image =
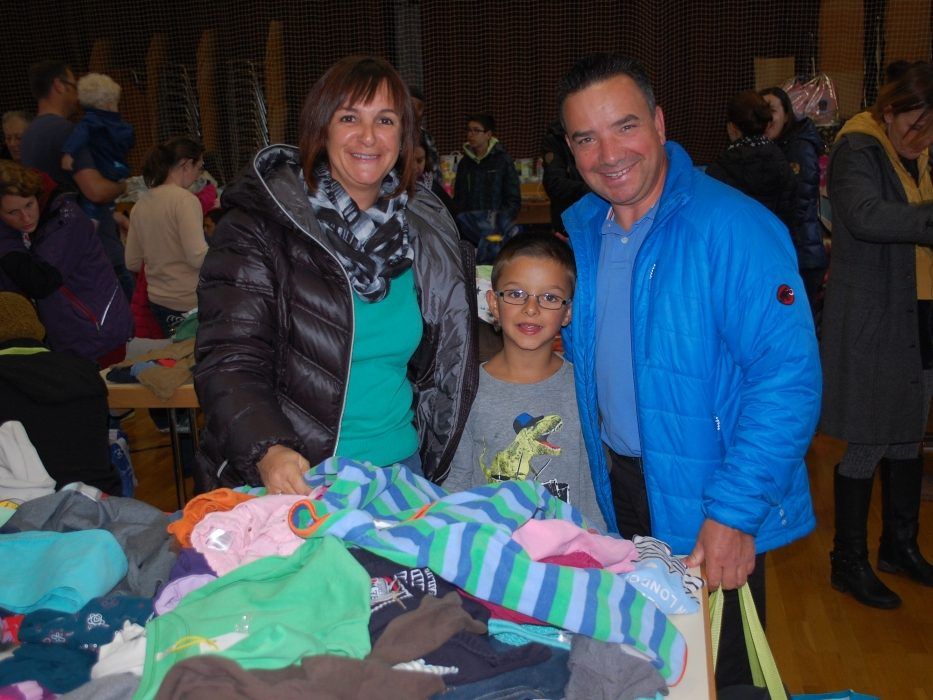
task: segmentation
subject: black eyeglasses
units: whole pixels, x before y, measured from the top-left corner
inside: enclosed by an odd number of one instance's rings
[[[506,303],[513,305],[525,305],[530,297],[534,297],[539,307],[549,310],[558,310],[568,305],[571,300],[566,299],[558,295],[548,292],[536,294],[531,294],[521,289],[508,289],[496,292],[496,296],[500,298]]]
[[[466,130],[467,133],[474,134],[479,134],[484,133],[488,130],[482,128],[472,127],[468,127]]]
[[[72,88],[77,89],[77,86],[75,82],[59,78],[58,80],[63,84]]]

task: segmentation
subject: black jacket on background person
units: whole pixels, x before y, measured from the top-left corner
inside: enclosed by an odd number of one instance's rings
[[[797,181],[794,198],[794,213],[793,224],[790,228],[801,270],[816,269],[826,269],[829,261],[823,241],[823,232],[819,217],[820,183],[819,158],[824,148],[823,142],[813,123],[808,117],[794,124],[788,135],[777,142],[782,149],[789,165],[796,175]]]
[[[779,146],[765,136],[741,137],[731,144],[707,169],[707,174],[737,189],[758,201],[774,213],[790,229],[794,222],[794,196],[796,189],[796,178]]]
[[[271,146],[259,151],[250,166],[223,193],[223,207],[229,210],[218,227],[202,267],[198,292],[199,314],[194,381],[206,418],[195,477],[198,493],[221,486],[262,483],[256,464],[271,445],[280,444],[300,452],[314,465],[334,455],[343,413],[354,331],[353,299],[347,275],[326,241],[310,205],[295,147]],[[474,398],[477,384],[475,272],[471,245],[460,246],[454,224],[443,205],[421,186],[408,202],[409,237],[414,252],[413,273],[424,324],[423,338],[408,367],[414,393],[414,419],[425,476],[436,481],[444,479]]]
[[[543,164],[542,184],[550,200],[550,219],[555,230],[563,231],[562,213],[590,191],[577,170],[574,159],[565,139],[565,133],[559,120],[555,120],[548,128],[542,144]]]
[[[14,348],[42,348],[41,344],[31,340],[11,340],[0,344],[0,424],[12,419],[21,423],[48,473],[56,483],[56,490],[74,481],[82,481],[112,495],[123,496],[120,476],[110,460],[107,389],[94,362],[64,352],[42,351],[23,354],[2,352]]]
[[[465,154],[458,163],[454,189],[454,205],[457,212],[492,210],[496,211],[509,222],[514,222],[521,208],[521,191],[520,182],[513,160],[497,141],[486,156],[478,161],[471,155]]]

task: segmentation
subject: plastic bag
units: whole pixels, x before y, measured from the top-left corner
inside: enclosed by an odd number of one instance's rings
[[[838,116],[838,105],[836,89],[831,78],[826,73],[820,73],[805,81],[798,77],[789,80],[782,87],[790,98],[795,114],[798,119],[809,117],[816,125],[823,126],[836,123]]]

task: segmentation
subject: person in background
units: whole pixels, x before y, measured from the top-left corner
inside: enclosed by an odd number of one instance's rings
[[[132,208],[126,246],[126,266],[137,273],[144,263],[149,306],[166,337],[170,336],[174,327],[184,319],[185,313],[196,307],[198,276],[208,248],[204,234],[202,206],[197,197],[188,190],[203,171],[203,146],[189,137],[177,137],[150,149],[143,168],[143,177],[149,188]]]
[[[883,86],[873,107],[849,119],[840,131],[831,154],[827,181],[833,216],[833,252],[822,321],[821,352],[825,370],[821,432],[847,442],[846,450],[834,476],[835,536],[831,559],[831,585],[871,607],[896,608],[902,599],[878,578],[868,561],[867,524],[875,471],[880,462],[882,493],[882,532],[877,562],[883,572],[901,572],[925,586],[933,586],[933,568],[917,547],[923,461],[922,446],[933,389],[933,342],[930,331],[933,294],[933,198],[929,149],[933,141],[933,63],[912,64],[898,79]]]
[[[61,168],[64,145],[75,125],[69,120],[78,108],[78,93],[75,75],[67,63],[51,60],[33,64],[29,70],[29,81],[32,92],[37,101],[37,114],[24,134],[21,144],[22,164],[48,174],[64,191],[75,192],[85,199],[99,205],[113,201],[125,191],[125,181],[117,182],[105,178],[97,168],[90,150],[82,149],[75,154],[71,172]],[[97,233],[128,300],[132,297],[134,278],[124,265],[124,247],[116,224],[123,214],[112,214],[107,209],[98,221]]]
[[[754,91],[749,90],[738,93],[728,103],[726,128],[730,142],[730,146],[706,169],[708,175],[733,187],[760,202],[778,217],[786,226],[791,227],[794,221],[794,193],[797,187],[796,178],[782,151],[765,133],[772,122],[772,111],[765,99]]]
[[[453,492],[508,480],[535,480],[556,497],[571,504],[586,517],[588,524],[605,533],[605,522],[597,504],[576,406],[572,365],[553,351],[554,338],[571,320],[576,270],[572,253],[567,244],[551,234],[526,234],[510,239],[497,254],[492,271],[492,289],[486,292],[488,305],[503,335],[503,348],[481,366],[478,394],[443,488]]]
[[[561,217],[562,213],[590,191],[577,169],[571,152],[568,146],[562,124],[558,118],[548,128],[542,144],[543,160],[543,172],[542,183],[550,201],[550,215],[553,228],[557,232],[562,232],[564,228]]]
[[[21,143],[23,135],[31,122],[28,116],[24,111],[6,111],[2,117],[2,128],[4,139],[4,146],[8,154],[8,158],[18,163],[21,161]]]
[[[309,91],[300,117],[300,148],[276,145],[262,149],[240,178],[225,188],[221,201],[227,212],[214,234],[201,274],[194,382],[206,419],[196,475],[196,490],[243,484],[263,485],[272,493],[304,494],[310,490],[302,477],[309,466],[336,455],[385,466],[400,464],[433,480],[443,480],[468,415],[477,380],[475,337],[475,275],[470,246],[461,247],[456,229],[440,201],[416,186],[414,156],[418,130],[408,90],[395,69],[382,59],[352,55],[333,64]]]
[[[823,227],[819,217],[820,187],[820,169],[819,160],[824,151],[824,145],[812,120],[807,117],[797,120],[789,96],[780,87],[770,87],[759,92],[771,108],[772,119],[765,132],[766,136],[778,144],[796,177],[794,196],[793,218],[789,225],[797,256],[799,269],[815,321],[819,318],[822,305],[822,288],[829,262],[823,238]]]
[[[420,142],[415,146],[414,157],[416,179],[426,188],[439,198],[449,212],[454,215],[453,201],[444,188],[440,177],[436,177],[434,173],[437,169],[437,164],[432,159],[431,150],[422,132]]]
[[[422,91],[418,88],[409,85],[415,116],[415,120],[420,133],[419,143],[426,153],[426,163],[430,166],[422,172],[426,185],[433,188],[434,181],[442,186],[442,176],[440,170],[440,156],[433,137],[424,125],[424,118],[425,100]]]
[[[491,115],[477,114],[468,117],[466,124],[467,140],[463,145],[464,154],[457,167],[454,189],[454,205],[457,212],[457,221],[462,235],[478,246],[490,235],[504,236],[512,227],[521,207],[521,189],[518,173],[512,159],[494,135],[495,121]]]
[[[704,565],[708,586],[725,588],[723,623],[716,677],[717,687],[752,683],[736,590],[747,581],[763,621],[765,613],[765,553],[810,533],[815,523],[804,456],[812,438],[819,412],[820,364],[810,311],[793,293],[801,284],[791,243],[783,224],[762,205],[698,171],[682,147],[666,139],[664,117],[644,68],[633,60],[613,54],[598,54],[581,59],[559,83],[558,101],[569,144],[582,177],[593,190],[563,214],[578,269],[572,321],[563,333],[566,356],[573,363],[581,422],[599,507],[611,531],[654,536],[664,541],[691,566]]]
[[[127,178],[132,174],[126,161],[134,142],[134,131],[132,125],[122,119],[118,111],[121,88],[111,77],[102,74],[90,73],[79,79],[77,85],[79,101],[84,110],[81,120],[77,123],[63,146],[62,170],[71,171],[74,165],[74,157],[86,147],[90,152],[97,170],[107,180],[118,182]],[[113,210],[113,202],[96,203],[84,198],[81,206],[95,222],[100,219],[101,207]]]
[[[132,336],[132,319],[128,302],[106,257],[92,222],[74,201],[73,195],[59,192],[52,181],[41,173],[9,161],[0,161],[0,290],[17,292],[35,300],[40,318],[48,333],[47,341],[52,350],[71,353],[107,366],[123,359],[126,341]]]
[[[108,429],[107,389],[95,363],[70,353],[53,351],[43,343],[46,333],[31,302],[17,292],[0,291],[0,424],[13,420],[22,424],[46,471],[56,483],[56,490],[72,482],[84,482],[114,496],[124,496],[119,473],[110,461]]]

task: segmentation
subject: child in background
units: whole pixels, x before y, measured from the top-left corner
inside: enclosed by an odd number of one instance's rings
[[[485,484],[514,479],[532,479],[543,485],[550,493],[571,504],[585,516],[589,524],[605,533],[606,526],[597,504],[579,421],[572,366],[553,350],[554,338],[571,320],[576,271],[573,255],[567,244],[552,235],[528,233],[515,236],[502,247],[493,264],[491,290],[487,292],[488,306],[503,334],[503,349],[481,366],[478,392],[444,487],[449,491],[458,491]]]
[[[108,76],[97,73],[90,73],[77,81],[78,99],[84,110],[84,114],[63,146],[62,169],[72,171],[74,157],[83,147],[89,149],[96,168],[104,178],[116,182],[129,177],[131,172],[126,162],[128,154],[134,143],[134,131],[132,125],[122,119],[117,110],[121,92],[120,86]],[[96,221],[100,218],[101,208],[112,208],[114,203],[96,204],[82,197],[82,207],[89,216]]]

